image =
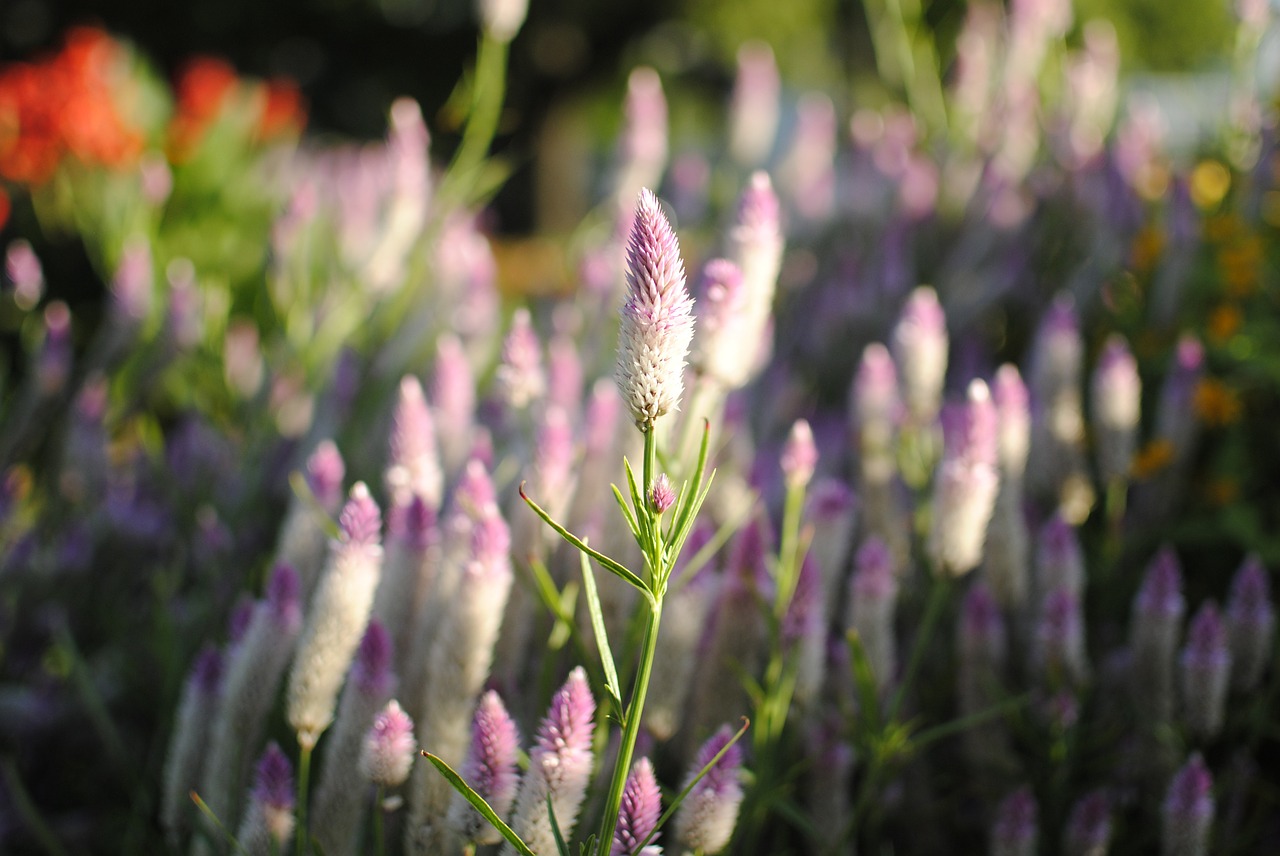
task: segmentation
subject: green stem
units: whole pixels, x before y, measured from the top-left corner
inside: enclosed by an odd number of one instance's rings
[[[662,607],[661,597],[650,602],[650,611],[646,625],[641,658],[633,689],[631,700],[626,713],[626,722],[601,821],[600,833],[597,839],[598,853],[604,856],[610,852],[619,814],[625,784],[637,740],[655,655]]]
[[[779,558],[775,607],[775,617],[779,622],[783,620],[792,600],[799,576],[799,567],[802,559],[799,548],[799,533],[805,493],[805,485],[788,485],[785,498],[782,530],[779,548]]]
[[[892,699],[885,718],[885,723],[892,723],[901,709],[906,694],[922,661],[936,625],[946,604],[951,587],[951,579],[947,576],[937,576],[933,581],[929,599],[903,678]]]
[[[487,155],[496,134],[504,101],[508,53],[509,45],[482,33],[478,48],[471,109],[458,150],[442,181],[439,193],[444,209],[448,210],[458,203],[470,203],[469,195],[474,191],[476,173]]]
[[[373,827],[375,853],[379,856],[385,856],[386,851],[385,846],[384,821],[385,810],[384,806],[385,792],[385,785],[379,784],[377,788],[374,808]]]
[[[308,823],[307,806],[311,755],[313,747],[306,741],[301,741],[300,746],[300,754],[298,772],[297,820],[295,841],[297,856],[305,856],[307,851]]]

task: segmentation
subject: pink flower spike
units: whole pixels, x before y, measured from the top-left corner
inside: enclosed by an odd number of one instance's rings
[[[634,766],[625,783],[618,822],[609,856],[637,856],[640,852],[640,844],[648,838],[656,826],[661,810],[661,795],[651,763],[647,758],[641,758]]]
[[[810,425],[806,420],[800,419],[794,423],[783,448],[780,463],[788,488],[805,488],[813,476],[819,457]]]
[[[463,778],[490,806],[500,818],[507,819],[514,802],[519,782],[518,758],[520,747],[519,731],[496,692],[490,690],[482,696],[473,719],[470,749],[461,771]],[[499,843],[500,835],[459,794],[450,808],[449,823],[464,841],[485,844]]]
[[[644,431],[650,430],[658,418],[677,408],[683,389],[683,372],[693,333],[693,301],[686,290],[684,265],[680,257],[678,240],[653,193],[646,189],[641,191],[627,250],[627,295],[622,309],[616,376],[619,388],[636,424]]]
[[[360,758],[360,770],[368,780],[385,787],[396,787],[407,779],[417,748],[412,719],[403,710],[394,698],[376,715],[365,737]]]

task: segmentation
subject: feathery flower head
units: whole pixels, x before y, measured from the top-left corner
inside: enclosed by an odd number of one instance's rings
[[[1181,657],[1185,721],[1193,733],[1211,738],[1221,730],[1225,712],[1225,702],[1231,670],[1231,654],[1228,644],[1227,631],[1215,602],[1205,602],[1192,618]]]
[[[471,558],[487,568],[499,565],[505,566],[508,560],[511,543],[510,529],[502,517],[494,508],[491,513],[486,514],[476,521],[471,533]]]
[[[1212,793],[1213,779],[1200,754],[1196,752],[1175,775],[1168,788],[1163,805],[1162,852],[1166,856],[1205,856],[1209,852],[1208,839],[1215,812],[1215,807]]]
[[[306,481],[312,493],[325,510],[335,511],[341,502],[343,481],[345,474],[345,467],[343,459],[335,444],[328,439],[319,443],[306,462]]]
[[[583,669],[577,666],[569,675],[566,681],[554,696],[547,714],[540,724],[536,737],[536,745],[530,754],[539,753],[542,758],[567,752],[589,753],[593,729],[593,719],[596,706]]]
[[[944,313],[934,288],[921,285],[910,294],[892,334],[891,347],[893,357],[902,378],[906,403],[911,414],[918,423],[924,425],[930,424],[938,412],[948,359],[949,341]]]
[[[508,406],[517,410],[523,409],[543,396],[546,386],[541,342],[533,327],[530,311],[522,306],[514,312],[508,333],[503,343],[501,363],[495,373],[495,382]]]
[[[999,460],[1002,473],[1012,478],[1021,478],[1025,468],[1030,442],[1030,398],[1028,390],[1016,366],[1006,363],[997,370],[992,387],[992,396],[999,418]]]
[[[1110,800],[1104,791],[1094,791],[1081,798],[1072,809],[1064,834],[1064,856],[1101,856],[1107,852],[1112,832]]]
[[[636,424],[644,431],[649,431],[659,417],[677,408],[683,389],[683,371],[693,332],[693,301],[685,288],[685,275],[677,238],[653,193],[646,189],[641,191],[627,248],[627,296],[622,309],[616,377],[619,388]]]
[[[723,756],[692,789],[678,810],[676,821],[676,836],[686,849],[712,854],[718,853],[728,844],[733,832],[743,795],[739,777],[743,758],[740,744],[734,743]],[[700,747],[690,767],[685,782],[686,788],[696,774],[712,760],[732,739],[733,733],[727,726],[723,726]]]
[[[1182,579],[1180,563],[1175,552],[1167,545],[1159,550],[1148,567],[1135,601],[1135,606],[1140,616],[1176,621],[1180,619],[1185,610],[1185,602],[1182,593]]]
[[[368,696],[383,696],[392,693],[396,680],[393,670],[393,643],[390,635],[381,622],[376,619],[370,619],[357,649],[354,661],[351,668],[350,681],[363,693]]]
[[[1227,604],[1227,616],[1233,665],[1233,682],[1236,687],[1246,689],[1257,686],[1269,661],[1276,620],[1275,611],[1271,603],[1267,572],[1257,555],[1250,555],[1245,560],[1233,579]]]
[[[999,486],[997,436],[997,415],[986,385],[979,379],[969,384],[967,401],[963,405],[946,407],[943,412],[944,450],[936,472],[933,502],[933,518],[928,547],[937,572],[961,575],[976,567],[981,560],[986,534]]]
[[[638,856],[640,844],[653,832],[661,812],[661,795],[651,762],[646,758],[641,758],[634,765],[626,781],[623,792],[619,816],[609,856]]]
[[[805,419],[799,419],[793,425],[782,451],[780,464],[788,487],[802,488],[808,485],[814,473],[819,456],[811,427]]]
[[[776,240],[780,235],[780,204],[768,173],[759,169],[751,175],[748,183],[738,200],[734,230],[736,240]]]
[[[376,714],[363,742],[359,763],[362,774],[373,783],[388,787],[395,787],[404,782],[408,776],[416,751],[416,744],[413,721],[396,700],[392,699]]]
[[[1002,856],[1029,856],[1034,855],[1038,831],[1038,808],[1033,795],[1027,787],[1023,787],[1004,799],[999,805],[992,833],[992,853]]]
[[[1107,339],[1092,379],[1092,414],[1100,475],[1104,481],[1110,481],[1127,476],[1137,443],[1137,432],[1140,416],[1141,382],[1136,361],[1123,338],[1117,333]]]
[[[718,258],[708,261],[703,267],[699,278],[697,322],[699,333],[690,361],[697,372],[715,379],[728,388],[739,388],[749,376],[751,361],[744,359],[741,336],[749,334],[748,319],[748,295],[741,270],[732,260]]]
[[[367,486],[362,482],[358,482],[350,491],[348,502],[343,508],[339,518],[340,539],[343,543],[361,547],[377,547],[380,541],[381,521],[381,513],[377,504],[370,495]]]
[[[653,68],[642,66],[634,69],[629,75],[623,109],[625,118],[621,142],[623,162],[655,178],[654,171],[660,173],[665,164],[668,152],[668,107],[660,77]]]
[[[393,506],[388,513],[387,520],[388,540],[398,540],[416,551],[424,551],[435,545],[439,539],[436,511],[420,495],[414,495],[407,506]]]
[[[496,492],[492,481],[484,462],[475,457],[467,462],[454,492],[453,501],[454,507],[469,516],[479,516],[488,513],[489,509],[496,508]]]
[[[666,473],[660,473],[650,488],[649,501],[652,510],[658,514],[662,514],[674,504],[677,498],[674,487]]]
[[[391,507],[406,506],[414,496],[421,496],[437,506],[442,490],[443,477],[440,468],[433,417],[427,405],[420,381],[415,376],[407,375],[401,380],[389,442],[389,461],[383,477]]]
[[[461,771],[463,777],[474,790],[483,797],[498,816],[505,819],[512,808],[519,783],[518,759],[520,746],[519,730],[496,692],[488,691],[481,698],[473,718],[470,749]],[[449,822],[464,841],[485,844],[499,843],[501,836],[458,794],[450,810]]]
[[[150,243],[145,238],[135,237],[125,243],[119,264],[111,283],[111,293],[114,305],[131,321],[140,321],[145,319],[149,313],[154,297],[154,270]]]
[[[436,344],[436,359],[431,376],[430,389],[430,399],[442,424],[461,419],[470,422],[475,406],[475,383],[471,367],[461,341],[451,331],[440,334]]]
[[[276,743],[272,742],[267,747],[255,768],[254,783],[251,793],[251,799],[262,811],[268,833],[274,841],[281,845],[288,840],[293,831],[295,820],[294,816],[295,798],[292,767],[288,759]]]

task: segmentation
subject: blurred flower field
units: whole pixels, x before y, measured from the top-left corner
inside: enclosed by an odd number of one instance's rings
[[[766,41],[743,41],[719,88],[638,63],[599,133],[536,155],[540,206],[560,219],[520,239],[498,232],[491,204],[526,156],[503,148],[512,47],[522,37],[523,3],[485,0],[473,60],[439,116],[406,97],[390,103],[384,139],[359,143],[308,130],[305,92],[288,79],[254,80],[213,56],[192,57],[169,81],[133,45],[96,26],[69,29],[56,51],[0,66],[0,853],[835,854],[1262,854],[1280,850],[1280,701],[1273,581],[1280,562],[1280,136],[1266,50],[1277,30],[1267,3],[1237,4],[1233,54],[1199,82],[1220,96],[1211,120],[1123,75],[1117,30],[1103,20],[1076,20],[1068,0],[971,1],[953,27],[934,28],[919,4],[864,4],[877,82],[851,91],[797,89]]]

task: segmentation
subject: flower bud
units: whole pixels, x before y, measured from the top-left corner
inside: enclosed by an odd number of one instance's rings
[[[670,480],[666,473],[660,473],[650,488],[649,499],[650,508],[656,513],[660,515],[664,513],[675,503],[677,497]]]

